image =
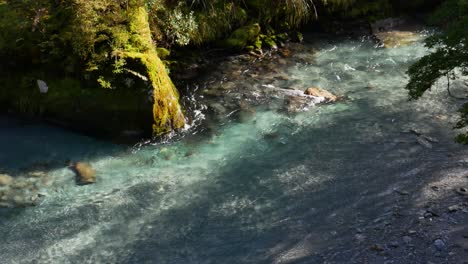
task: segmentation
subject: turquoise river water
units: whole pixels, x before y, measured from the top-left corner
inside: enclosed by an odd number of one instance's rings
[[[25,179],[27,172],[42,170],[48,175],[39,183],[35,183],[39,196],[37,205],[20,209],[0,209],[0,263],[322,263],[326,257],[333,263],[346,263],[358,250],[355,234],[357,229],[365,229],[394,206],[393,190],[401,188],[408,192],[417,194],[440,175],[449,171],[466,171],[468,167],[468,149],[453,142],[458,101],[447,96],[444,82],[439,83],[419,101],[409,102],[404,87],[408,80],[405,71],[410,64],[428,52],[420,42],[407,46],[389,49],[378,48],[367,38],[304,42],[291,56],[262,63],[284,77],[264,83],[266,76],[251,76],[248,81],[231,78],[235,86],[225,97],[209,97],[200,92],[193,95],[193,126],[176,139],[160,143],[145,142],[131,147],[102,141],[43,124],[33,124],[6,117],[0,118],[0,172]],[[295,92],[282,86],[296,87],[302,90],[310,86],[319,86],[349,99],[333,104],[308,106],[300,111],[289,112],[281,108],[286,94]],[[94,185],[77,186],[73,179],[75,174],[65,166],[69,160],[89,162],[97,171],[98,181]],[[247,110],[225,107],[238,98],[242,86],[254,102]],[[249,73],[228,60],[220,64],[220,68],[236,67],[243,73]],[[452,92],[463,92],[463,83],[454,82]],[[200,81],[199,87],[209,88],[220,83]],[[428,139],[422,139],[418,134],[426,135]]]

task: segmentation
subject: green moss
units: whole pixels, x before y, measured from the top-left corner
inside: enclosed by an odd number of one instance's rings
[[[277,45],[274,39],[272,38],[274,37],[266,37],[263,42],[263,47],[264,47],[268,49],[273,49],[277,48]]]
[[[153,89],[154,100],[153,111],[154,122],[153,127],[153,134],[158,135],[168,132],[175,128],[182,128],[185,124],[185,120],[179,102],[179,95],[174,85],[168,75],[166,68],[158,56],[155,49],[151,45],[152,40],[146,11],[143,7],[139,7],[130,12],[130,18],[131,24],[130,31],[134,37],[133,43],[137,45],[142,44],[143,48],[140,48],[139,51],[114,51],[114,55],[134,63],[142,65],[145,71],[144,75],[148,77]]]
[[[154,104],[148,113],[153,114],[153,121],[146,124],[150,129],[154,127],[155,135],[184,126],[184,119],[178,100],[178,94],[168,75],[168,74],[155,49],[144,0],[127,0],[124,5],[121,1],[101,0],[90,1],[84,0],[71,0],[59,1],[41,0],[37,1],[27,0],[2,2],[0,6],[0,22],[8,26],[7,30],[0,24],[0,35],[9,38],[4,42],[0,40],[0,56],[7,61],[9,55],[19,62],[24,55],[27,70],[19,65],[17,71],[39,71],[55,80],[63,79],[63,76],[82,76],[84,81],[92,94],[100,94],[102,89],[114,93],[134,92],[139,97],[149,91],[145,82],[149,83],[154,95]],[[46,112],[41,100],[22,94],[25,96],[13,96],[11,107],[19,112],[36,114]],[[77,96],[75,89],[60,85],[61,100],[70,99],[69,105],[75,103],[74,96],[67,97],[65,93]],[[67,111],[68,107],[64,106],[64,114],[60,117],[73,120],[73,117],[67,117],[68,112],[71,116],[74,111]],[[31,49],[21,43],[23,42],[34,48],[34,56],[29,53]],[[107,120],[103,119],[100,124],[105,128]],[[159,49],[162,55],[167,55],[167,50]],[[40,98],[47,98],[53,95],[55,91]],[[101,111],[106,112],[106,106],[103,102]],[[136,87],[127,88],[136,82]],[[57,111],[48,111],[56,115]],[[32,65],[31,60],[38,61]],[[87,88],[82,92],[88,92]]]
[[[303,42],[304,38],[302,33],[300,32],[293,32],[291,35],[291,40],[295,42]]]
[[[160,47],[156,48],[157,55],[163,60],[167,59],[170,55],[171,53],[168,49],[164,48],[158,48]]]
[[[254,41],[253,47],[258,50],[260,50],[262,47],[262,42],[258,36],[255,42]]]
[[[257,41],[260,34],[261,29],[259,24],[255,22],[255,24],[248,25],[240,28],[234,31],[231,35],[225,42],[225,46],[229,48],[236,49],[242,49],[249,45],[253,44]]]
[[[282,34],[277,34],[276,37],[278,41],[280,41],[285,42],[289,40],[289,37],[287,33],[280,33]]]

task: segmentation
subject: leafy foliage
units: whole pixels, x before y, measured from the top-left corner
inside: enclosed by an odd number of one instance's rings
[[[456,72],[464,76],[468,76],[468,0],[447,0],[433,16],[433,22],[440,24],[445,25],[445,30],[439,34],[432,36],[426,40],[426,47],[433,49],[433,52],[428,55],[423,57],[409,68],[408,72],[410,79],[407,88],[411,99],[416,99],[420,97],[435,84],[434,83],[442,77],[452,78],[456,78]],[[468,124],[468,102],[461,110],[462,114],[461,119],[456,128],[462,128]],[[467,135],[458,137],[458,140],[468,144]]]
[[[440,77],[450,75],[456,68],[460,69],[463,75],[468,75],[468,0],[451,0],[445,2],[444,6],[435,14],[434,19],[438,22],[446,23],[446,30],[442,33],[429,37],[426,41],[426,46],[435,50],[430,54],[425,56],[409,68],[408,73],[410,77],[410,81],[407,87],[409,94],[412,99],[416,99],[423,95],[426,90],[430,89],[433,85]]]

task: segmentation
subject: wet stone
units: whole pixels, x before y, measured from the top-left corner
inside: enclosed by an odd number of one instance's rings
[[[28,176],[33,177],[39,178],[41,177],[45,177],[47,174],[45,172],[41,171],[33,171],[35,172],[30,172],[28,175]]]
[[[0,186],[4,186],[11,185],[13,182],[13,178],[11,176],[4,174],[0,174]]]
[[[403,239],[404,243],[408,244],[411,243],[412,239],[412,238],[408,236],[404,236]]]
[[[363,242],[366,238],[366,236],[361,234],[357,234],[356,233],[355,238],[358,242]]]
[[[433,211],[428,210],[423,214],[424,218],[438,217],[441,216],[437,213]]]
[[[78,185],[82,185],[91,184],[96,182],[96,171],[92,167],[90,164],[82,162],[77,162],[70,168],[75,172],[76,176],[76,181]]]
[[[396,248],[400,247],[399,246],[399,243],[396,241],[391,242],[389,243],[389,247]]]
[[[309,87],[311,88],[307,88],[304,92],[304,94],[311,96],[317,97],[321,97],[325,98],[326,101],[330,102],[334,102],[337,100],[337,96],[333,95],[333,94],[325,90],[318,87]]]
[[[381,245],[376,244],[374,245],[373,245],[369,248],[373,251],[380,252],[383,252],[385,250]]]
[[[460,206],[458,205],[451,205],[453,206],[449,206],[448,209],[449,212],[452,213],[457,211],[460,210]]]
[[[31,186],[31,183],[27,181],[23,180],[19,180],[15,182],[12,186],[12,188],[17,189],[25,189]]]
[[[446,246],[445,242],[441,239],[436,239],[434,242],[434,246],[437,250],[441,251],[445,249],[446,247]]]

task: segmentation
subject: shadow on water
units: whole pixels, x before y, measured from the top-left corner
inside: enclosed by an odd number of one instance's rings
[[[41,123],[36,123],[13,118],[6,116],[0,116],[0,173],[6,173],[14,176],[20,173],[39,170],[46,171],[66,167],[70,161],[75,161],[90,160],[104,156],[116,154],[125,150],[125,146],[105,142],[81,135],[68,132],[64,133],[64,129],[49,126]]]
[[[155,213],[156,208],[165,202],[164,194],[157,193],[158,183],[140,183],[122,191],[116,191],[112,204],[102,204],[94,199],[75,207],[57,208],[57,212],[47,217],[48,212],[38,208],[34,221],[15,223],[15,216],[0,224],[2,251],[6,259],[13,259],[20,252],[41,263],[55,258],[66,259],[71,263],[95,262],[128,263],[321,263],[326,252],[345,252],[333,260],[343,264],[356,253],[353,249],[357,246],[352,237],[356,229],[371,224],[377,216],[385,215],[397,200],[396,194],[389,190],[402,186],[407,192],[416,193],[435,178],[436,172],[452,167],[467,166],[447,157],[448,153],[456,157],[466,154],[462,148],[453,144],[450,133],[435,123],[429,123],[432,129],[430,133],[439,137],[440,142],[431,149],[426,149],[418,144],[412,134],[402,133],[401,128],[385,121],[400,117],[415,115],[402,108],[399,112],[389,113],[375,106],[370,100],[356,102],[357,107],[354,111],[335,114],[327,126],[299,128],[293,116],[289,123],[277,125],[277,136],[264,138],[259,144],[246,146],[241,157],[231,157],[221,169],[210,173],[205,181],[190,185],[190,198],[184,202]],[[371,137],[364,135],[363,128],[374,127],[378,133]],[[56,248],[44,256],[41,247]],[[411,201],[400,202],[411,208]],[[176,195],[185,196],[184,190]],[[373,116],[366,115],[370,111],[374,112]]]
[[[410,200],[403,201],[393,190],[401,188],[410,193],[418,193],[422,187],[435,180],[437,173],[452,167],[466,168],[467,164],[460,163],[453,159],[448,159],[446,155],[461,156],[466,155],[466,151],[452,143],[451,135],[447,135],[446,129],[435,123],[431,124],[432,134],[443,138],[431,149],[426,149],[417,143],[414,135],[402,133],[401,128],[390,124],[380,123],[383,135],[370,139],[362,137],[361,126],[350,125],[350,120],[367,124],[416,114],[403,111],[396,113],[374,112],[372,119],[364,118],[369,111],[379,111],[376,107],[360,101],[358,112],[344,114],[334,119],[333,125],[321,128],[304,129],[294,135],[287,128],[283,133],[289,137],[287,145],[271,140],[271,148],[261,152],[254,146],[243,151],[251,154],[239,159],[231,159],[222,170],[210,176],[216,179],[216,184],[196,190],[201,195],[184,206],[166,211],[147,224],[162,232],[142,231],[130,250],[131,256],[123,257],[121,263],[321,263],[323,253],[329,251],[349,250],[333,260],[344,264],[357,253],[352,249],[356,247],[353,237],[356,229],[369,225],[379,216],[391,213],[396,203],[410,210],[412,205]],[[234,201],[246,201],[242,208],[228,206]],[[277,177],[288,172],[300,177]],[[398,223],[398,216],[390,215],[389,219]],[[318,184],[306,182],[316,179]],[[400,138],[402,142],[395,142],[394,138]]]

